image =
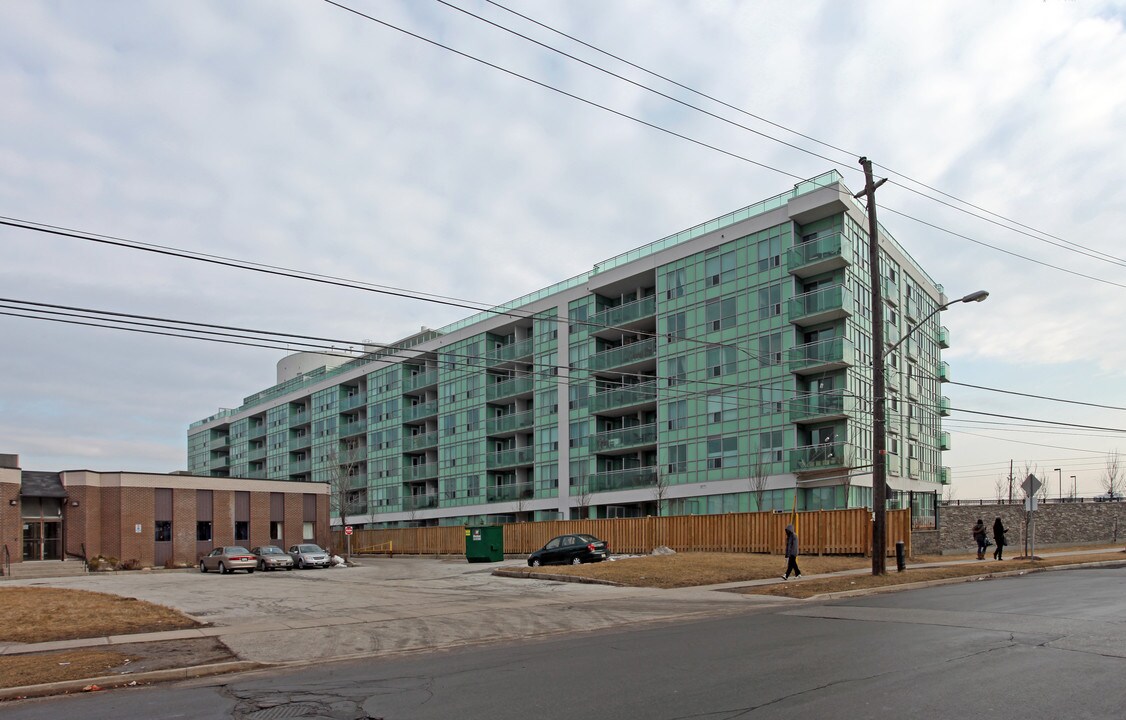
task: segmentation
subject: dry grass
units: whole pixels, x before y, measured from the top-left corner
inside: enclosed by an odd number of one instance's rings
[[[0,607],[4,607],[5,621],[0,630],[0,642],[32,643],[200,627],[199,623],[170,608],[130,598],[80,590],[33,587],[0,588]]]
[[[84,679],[106,675],[127,661],[128,657],[122,653],[102,650],[79,649],[71,651],[0,657],[0,687],[18,687],[53,682]]]
[[[674,588],[779,578],[786,566],[785,558],[775,555],[711,553],[680,553],[673,555],[638,557],[578,566],[555,566],[525,569],[531,575],[572,575],[609,581],[628,586],[664,588]],[[855,575],[766,586],[746,591],[801,597],[829,592],[908,583],[931,579],[969,576],[1005,570],[1021,569],[1104,560],[1126,560],[1121,550],[1109,550],[1104,554],[1055,557],[1030,563],[1016,560],[934,568],[909,569],[903,573],[896,573],[894,557],[889,559],[890,572],[887,576]],[[803,574],[810,575],[871,568],[871,558],[855,556],[801,556],[799,561]],[[914,558],[907,564],[957,560],[962,558],[943,556],[930,558]],[[786,587],[803,589],[786,591]]]

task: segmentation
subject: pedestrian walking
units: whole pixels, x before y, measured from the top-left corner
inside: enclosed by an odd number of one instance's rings
[[[972,534],[977,546],[977,559],[983,561],[986,544],[986,530],[983,519],[979,518],[972,529]]]
[[[798,578],[802,576],[797,564],[797,558],[799,551],[798,538],[794,528],[793,524],[788,524],[785,528],[786,537],[785,546],[785,553],[787,560],[787,567],[782,579],[789,580],[791,572]]]
[[[993,526],[993,536],[996,547],[993,556],[998,561],[1003,560],[1003,548],[1007,543],[1005,535],[1007,531],[1003,524],[1001,517],[996,517]]]

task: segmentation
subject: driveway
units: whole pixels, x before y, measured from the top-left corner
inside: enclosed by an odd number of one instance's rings
[[[173,607],[211,625],[224,643],[242,659],[263,662],[287,662],[378,655],[580,631],[592,631],[631,624],[685,619],[776,605],[784,599],[694,589],[662,590],[505,578],[490,574],[498,566],[524,566],[523,561],[472,565],[465,561],[401,557],[363,559],[358,566],[320,570],[222,575],[183,571],[121,572],[60,579],[19,581],[19,584],[85,589],[141,599]]]

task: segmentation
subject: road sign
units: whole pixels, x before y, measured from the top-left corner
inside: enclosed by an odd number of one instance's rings
[[[344,534],[347,536],[351,536],[353,533],[353,528],[350,526],[345,526],[344,530]]]
[[[1030,497],[1035,496],[1042,486],[1042,482],[1033,474],[1029,474],[1025,480],[1021,485],[1022,490],[1024,490],[1025,494]]]

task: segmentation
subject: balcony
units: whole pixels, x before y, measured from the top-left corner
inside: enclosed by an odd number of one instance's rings
[[[434,479],[438,477],[438,470],[437,463],[426,463],[418,465],[404,466],[402,473],[402,481],[413,481],[430,479]]]
[[[291,437],[289,438],[287,448],[290,451],[296,451],[306,449],[311,447],[312,436],[309,433],[301,436]]]
[[[266,425],[264,422],[259,424],[250,426],[248,430],[248,439],[253,440],[266,437],[267,433]]]
[[[438,443],[438,433],[436,432],[425,433],[403,437],[402,442],[402,452],[420,451],[425,449],[437,447]]]
[[[289,424],[291,427],[305,425],[310,422],[310,413],[305,409],[304,411],[291,412],[289,419]]]
[[[438,403],[436,400],[421,403],[404,408],[403,413],[403,422],[410,422],[437,415],[438,407]]]
[[[605,391],[595,394],[588,399],[588,408],[590,413],[600,413],[604,414],[614,410],[634,410],[641,406],[653,404],[657,397],[657,381],[651,381]]]
[[[248,461],[256,461],[265,459],[267,455],[267,448],[264,446],[261,447],[248,449],[247,457]]]
[[[887,389],[898,391],[901,387],[901,380],[899,371],[889,365],[885,365],[885,384]]]
[[[534,462],[535,452],[532,446],[509,449],[499,452],[489,453],[486,457],[486,469],[493,469],[516,466],[530,465]]]
[[[533,483],[512,483],[486,487],[486,502],[494,502],[513,501],[523,499],[531,499],[534,495]]]
[[[582,494],[583,490],[593,493],[655,487],[657,479],[657,470],[656,466],[652,466],[604,472],[588,475],[585,479],[582,487],[571,486],[571,495]]]
[[[854,364],[854,347],[851,341],[846,338],[832,338],[832,339],[810,343],[792,348],[788,351],[788,361],[792,372],[801,375],[805,375],[831,371],[843,368]]]
[[[517,377],[494,383],[486,386],[486,400],[491,402],[503,398],[531,394],[534,387],[534,379],[531,377]]]
[[[815,393],[799,395],[788,401],[789,413],[789,423],[802,423],[821,422],[847,418],[855,413],[855,398],[839,392],[833,393]]]
[[[268,475],[266,469],[255,469],[247,471],[245,477],[252,479],[257,479],[262,480],[267,479]]]
[[[438,496],[435,494],[420,494],[416,495],[408,495],[403,498],[403,511],[409,511],[430,508],[434,508],[438,506]]]
[[[649,424],[598,433],[588,438],[589,450],[593,453],[610,454],[620,451],[629,451],[642,446],[651,446],[657,443],[657,424]]]
[[[343,438],[363,434],[368,430],[368,424],[366,419],[359,419],[351,422],[341,422],[338,429],[338,437]]]
[[[225,452],[220,452],[211,454],[209,462],[209,469],[214,470],[226,468],[230,468],[230,462],[229,455]]]
[[[887,347],[891,347],[898,343],[901,338],[900,330],[893,324],[889,322],[885,322],[884,329],[884,342]]]
[[[949,363],[943,361],[938,364],[936,374],[939,382],[950,382],[950,374]]]
[[[212,437],[209,442],[209,449],[215,450],[230,447],[230,439],[229,435],[218,436]]]
[[[908,339],[905,344],[906,354],[909,360],[917,361],[919,357],[919,344],[913,339]]]
[[[951,412],[951,402],[949,398],[943,395],[939,400],[938,407],[938,414],[941,416],[949,416]]]
[[[288,474],[291,475],[308,473],[311,469],[311,459],[307,458],[302,460],[291,460],[288,465]]]
[[[617,333],[624,329],[628,330],[637,328],[646,324],[648,320],[655,317],[656,309],[656,296],[649,296],[639,300],[606,309],[591,316],[587,321],[587,326],[592,334],[605,333]]]
[[[949,485],[951,482],[951,469],[947,466],[938,467],[938,482],[943,485]]]
[[[951,441],[949,432],[943,431],[939,431],[937,434],[937,439],[938,449],[941,451],[946,451],[951,449]]]
[[[851,291],[843,285],[834,285],[796,296],[788,302],[788,315],[791,323],[803,327],[824,323],[829,321],[843,318],[850,315],[854,303]]]
[[[846,266],[848,262],[843,251],[847,248],[847,243],[841,234],[837,233],[799,244],[788,250],[786,256],[786,266],[789,273],[803,278],[813,276]]]
[[[525,411],[487,418],[486,423],[486,434],[492,436],[509,434],[534,427],[534,410]]]
[[[433,369],[403,378],[403,392],[407,393],[437,385],[438,379],[438,373],[437,369]]]
[[[921,472],[921,463],[919,459],[915,458],[910,458],[908,461],[908,477],[915,479],[919,479]]]
[[[891,306],[898,306],[899,302],[899,289],[898,284],[885,277],[881,277],[881,297]]]
[[[486,356],[486,363],[490,366],[505,362],[509,362],[525,358],[530,358],[533,351],[533,338],[529,338],[500,346],[488,352]]]
[[[937,340],[938,346],[943,349],[949,348],[949,331],[947,327],[941,326],[938,331]]]
[[[357,391],[350,395],[341,398],[339,402],[339,410],[342,412],[366,405],[367,398],[365,393]]]
[[[843,441],[821,444],[796,448],[789,451],[789,464],[792,472],[808,472],[829,469],[846,468],[852,465],[852,450],[850,444]]]
[[[921,422],[917,419],[909,418],[907,422],[907,434],[909,438],[918,439],[921,434]]]
[[[587,368],[592,371],[603,371],[611,369],[629,370],[629,366],[642,366],[656,358],[656,338],[650,338],[594,354],[588,360]]]

